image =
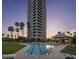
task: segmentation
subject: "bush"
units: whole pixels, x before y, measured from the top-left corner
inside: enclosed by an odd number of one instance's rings
[[[7,37],[5,37],[1,39],[3,40],[1,41],[9,41],[11,39]]]
[[[19,37],[15,39],[15,41],[20,42],[26,42],[27,40],[27,38],[25,37],[20,37],[19,35]]]
[[[1,39],[3,40],[1,41],[14,41],[14,39],[13,38],[5,37]]]

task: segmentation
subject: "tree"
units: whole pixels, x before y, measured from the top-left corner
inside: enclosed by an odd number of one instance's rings
[[[13,26],[9,26],[8,29],[9,32],[10,30],[11,34],[11,39],[12,37],[12,33],[14,30]]]
[[[58,31],[57,36],[58,36],[58,40],[55,41],[59,44],[61,41],[61,37],[60,37],[62,33],[61,31]]]
[[[76,32],[73,32],[73,43],[76,44]]]
[[[72,33],[70,33],[71,38],[72,37]]]
[[[70,31],[67,31],[67,33],[69,41],[70,43]]]
[[[72,46],[73,40],[72,33],[70,33],[70,36],[71,42],[70,42]]]
[[[15,29],[17,33],[17,37],[19,37],[19,28],[17,28]]]
[[[20,22],[20,30],[22,30],[22,36],[24,36],[24,28],[25,24],[22,22]]]
[[[7,34],[8,39],[9,37],[9,35]]]
[[[2,34],[2,37],[6,36],[4,35],[6,34]]]
[[[18,28],[19,26],[19,22],[15,22],[15,24]]]
[[[15,37],[16,39],[16,34]]]
[[[68,36],[70,36],[70,31],[67,31]]]
[[[76,34],[76,32],[73,32],[73,36],[77,35]]]
[[[70,31],[67,31],[68,36],[69,36],[70,43],[72,46],[73,40],[72,34],[73,35]]]
[[[17,37],[19,37],[19,24],[20,26],[19,22],[15,22],[15,25],[18,27],[14,30],[17,32]]]
[[[61,33],[61,31],[58,31],[59,36]]]

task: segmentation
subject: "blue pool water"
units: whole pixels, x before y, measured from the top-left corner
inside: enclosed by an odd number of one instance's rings
[[[42,44],[38,43],[33,43],[31,47],[25,52],[25,55],[46,55],[47,51],[46,46]]]

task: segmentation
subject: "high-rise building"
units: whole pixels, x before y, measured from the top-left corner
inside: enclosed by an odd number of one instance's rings
[[[29,40],[36,41],[41,41],[39,40],[44,41],[45,41],[46,37],[46,0],[28,0],[28,10],[27,23],[27,36]]]

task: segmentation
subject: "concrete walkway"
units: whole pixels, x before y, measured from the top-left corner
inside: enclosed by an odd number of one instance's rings
[[[63,50],[61,49],[65,49],[63,48],[67,46],[65,45],[60,45],[53,47],[53,49],[50,49],[51,51],[50,55],[49,53],[50,59],[65,59],[65,55],[59,51]]]
[[[26,51],[28,49],[32,46],[27,44],[26,43],[26,47],[22,49],[15,53],[17,55],[24,55],[24,54]]]
[[[50,57],[50,59],[53,59],[51,58],[56,59],[65,59],[65,57],[70,56],[71,58],[71,55],[69,54],[67,54],[61,53],[61,50],[65,48],[67,45],[59,45],[57,46],[52,49],[49,50],[51,51],[49,55]],[[72,56],[76,59],[76,57],[77,56],[73,55]]]
[[[54,47],[53,48],[52,50],[51,48],[52,52],[58,53],[68,45],[59,45]]]

